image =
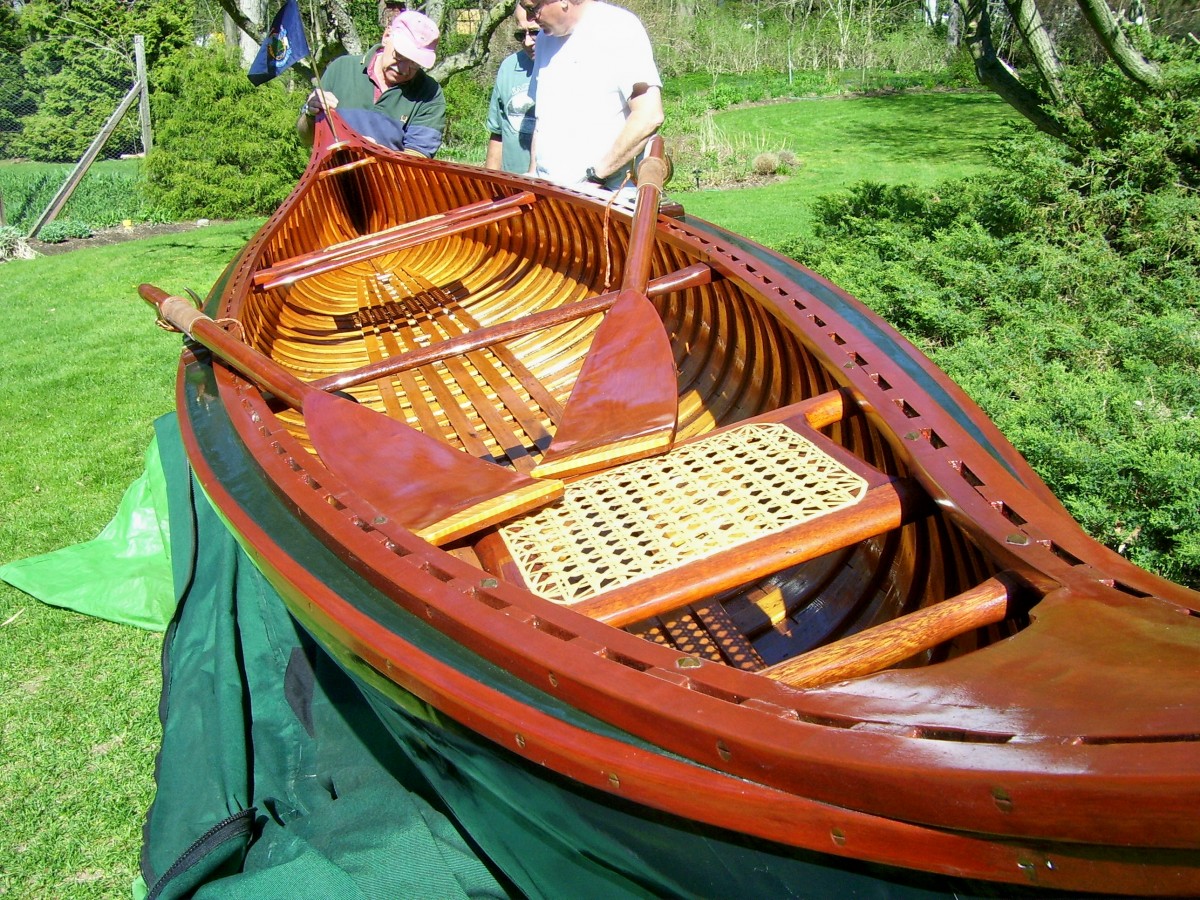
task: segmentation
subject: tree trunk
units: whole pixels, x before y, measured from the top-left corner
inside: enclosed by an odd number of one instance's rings
[[[1112,60],[1127,77],[1143,87],[1153,89],[1161,86],[1161,74],[1157,65],[1145,58],[1131,43],[1105,0],[1077,0],[1085,17]]]
[[[346,5],[345,0],[326,0],[326,8],[333,30],[334,41],[328,41],[329,44],[338,43],[348,54],[361,54],[366,49]],[[317,47],[311,46],[313,53],[322,59],[324,55]],[[375,35],[370,39],[373,45]]]
[[[236,6],[243,20],[238,23],[241,30],[239,37],[239,43],[243,64],[248,67],[253,61],[266,34],[271,19],[266,13],[266,6],[264,0],[236,0]],[[247,29],[244,23],[258,23],[251,29]]]
[[[1054,101],[1061,104],[1067,100],[1062,82],[1062,65],[1055,48],[1046,29],[1035,0],[1005,0],[1017,29],[1031,54],[1034,64]]]
[[[986,0],[957,0],[963,18],[963,39],[974,58],[977,77],[982,84],[992,89],[1039,130],[1060,140],[1066,137],[1064,129],[1047,111],[1043,100],[1020,81],[1019,77],[997,54],[992,40],[991,23]]]

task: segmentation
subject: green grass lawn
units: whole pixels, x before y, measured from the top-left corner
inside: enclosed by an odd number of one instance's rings
[[[190,286],[204,293],[256,226],[244,222],[0,265],[0,496],[0,564],[94,538],[112,515],[125,488],[141,473],[154,419],[173,408],[173,381],[181,340],[154,327],[153,311],[137,297],[136,284],[148,280],[176,293]],[[157,717],[161,636],[47,606],[0,582],[0,890],[0,894],[24,898],[126,897],[136,873],[142,817],[152,795],[152,771],[160,734]]]
[[[688,192],[675,195],[689,214],[707,219],[769,246],[812,230],[811,207],[816,198],[863,180],[924,185],[977,172],[989,166],[986,148],[1006,133],[1018,116],[995,95],[959,93],[913,93],[854,99],[821,99],[738,108],[717,114],[714,121],[730,142],[751,156],[764,150],[790,149],[803,164],[783,181],[768,185],[730,190]]]

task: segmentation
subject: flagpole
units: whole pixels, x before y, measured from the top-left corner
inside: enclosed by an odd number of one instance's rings
[[[322,109],[332,134],[335,142],[340,141],[333,119],[330,117],[329,112],[325,105],[325,96],[321,81],[319,66],[314,56],[310,56],[309,60],[312,66],[314,75],[314,82],[321,98]]]

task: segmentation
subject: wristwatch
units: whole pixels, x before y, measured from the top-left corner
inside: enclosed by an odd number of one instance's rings
[[[589,167],[585,173],[585,181],[601,186],[606,185],[606,179],[598,175],[594,167]]]

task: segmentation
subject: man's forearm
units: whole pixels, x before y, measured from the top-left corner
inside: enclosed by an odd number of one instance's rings
[[[487,169],[500,170],[502,163],[502,150],[503,146],[501,137],[497,135],[492,135],[489,141],[486,154],[485,166]]]
[[[622,130],[608,151],[597,161],[595,168],[598,175],[606,177],[615,172],[641,152],[649,138],[658,130],[663,121],[660,89],[655,86],[630,99],[630,114]]]

